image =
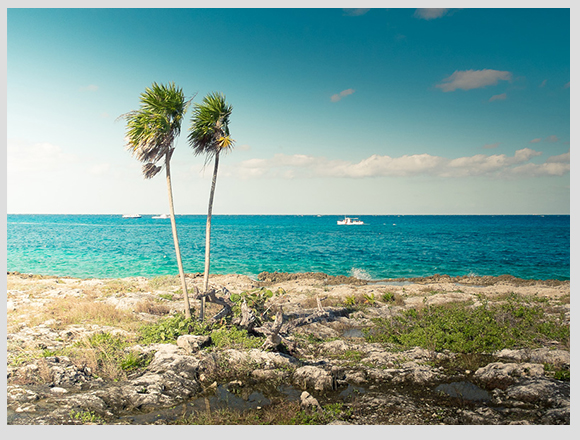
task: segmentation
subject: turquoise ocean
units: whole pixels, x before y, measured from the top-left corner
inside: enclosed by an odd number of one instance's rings
[[[570,215],[474,215],[413,215],[359,216],[365,225],[349,226],[336,225],[343,217],[334,215],[215,215],[212,219],[211,273],[222,274],[238,273],[255,277],[261,272],[322,272],[332,275],[348,275],[373,280],[446,274],[452,276],[474,275],[478,276],[507,274],[526,279],[570,279]],[[25,273],[92,278],[111,278],[135,276],[152,277],[178,273],[169,219],[155,219],[150,215],[129,219],[116,215],[9,215],[7,219],[7,270]],[[187,273],[203,272],[206,216],[202,215],[177,215],[176,220],[184,267]]]

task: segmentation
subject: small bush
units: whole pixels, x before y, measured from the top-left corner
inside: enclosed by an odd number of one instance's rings
[[[264,342],[265,338],[250,336],[245,329],[229,328],[230,329],[224,327],[213,330],[210,335],[214,346],[218,349],[225,349],[229,348],[240,349],[245,349],[260,348]]]
[[[438,306],[427,306],[420,310],[410,309],[393,318],[377,318],[373,320],[376,327],[366,333],[367,341],[389,343],[405,349],[417,346],[439,351],[446,349],[459,353],[490,352],[507,348],[541,347],[546,340],[556,340],[565,345],[569,344],[570,332],[569,325],[558,319],[546,315],[541,307],[527,303],[519,298],[511,296],[504,304],[490,306],[486,303],[477,307],[470,307],[462,303],[454,303]]]
[[[196,321],[187,319],[184,314],[178,313],[170,317],[161,320],[155,323],[145,325],[140,328],[140,343],[144,344],[161,343],[175,343],[178,337],[186,334],[205,335],[209,335],[209,327]]]

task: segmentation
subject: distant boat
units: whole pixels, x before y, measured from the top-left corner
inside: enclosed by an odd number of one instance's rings
[[[125,218],[141,218],[141,215],[139,214],[126,214],[121,217]]]
[[[365,223],[357,218],[355,218],[345,217],[344,220],[339,220],[337,221],[337,225],[362,225]]]
[[[151,217],[154,219],[169,219],[170,217],[170,215],[166,214],[162,214],[160,215]]]

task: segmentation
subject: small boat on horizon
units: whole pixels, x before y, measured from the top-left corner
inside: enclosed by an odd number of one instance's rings
[[[141,218],[141,215],[139,214],[126,214],[121,217],[123,218]]]
[[[162,214],[160,215],[151,217],[154,219],[169,219],[170,217],[170,215],[166,214]]]
[[[337,225],[362,225],[365,223],[357,218],[352,218],[348,217],[344,216],[346,217],[342,220],[338,220],[337,223]]]

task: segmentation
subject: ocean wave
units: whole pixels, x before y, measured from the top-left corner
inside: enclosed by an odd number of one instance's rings
[[[372,280],[371,276],[368,272],[363,269],[359,268],[352,268],[349,272],[350,276],[363,280],[368,281]]]

